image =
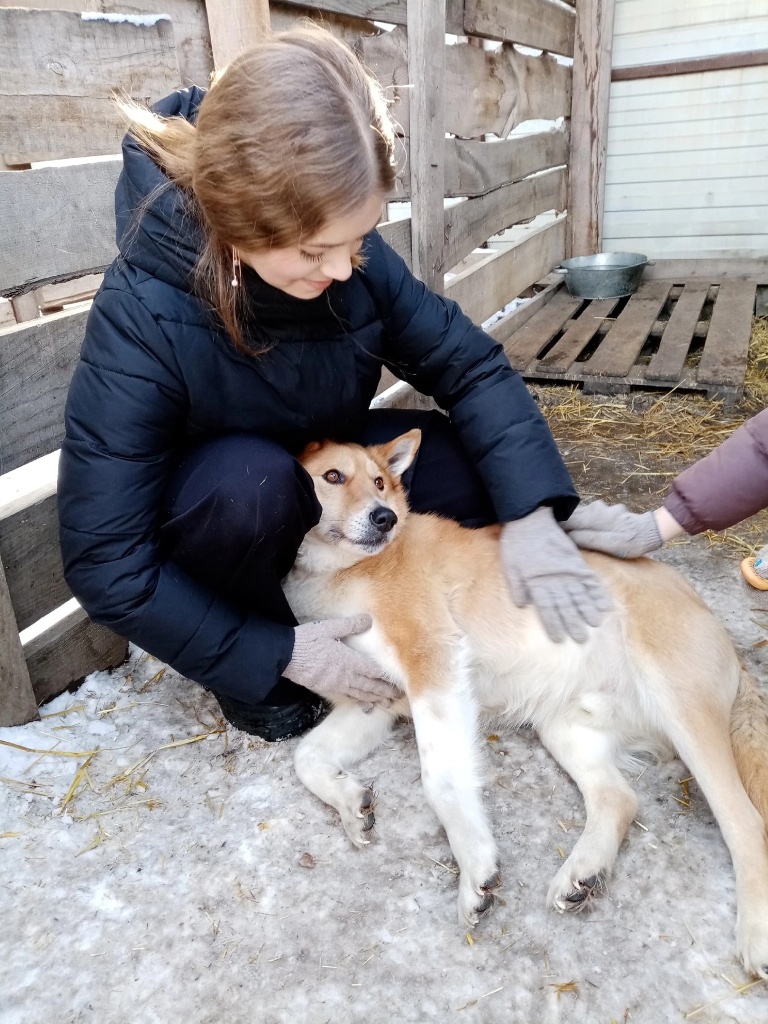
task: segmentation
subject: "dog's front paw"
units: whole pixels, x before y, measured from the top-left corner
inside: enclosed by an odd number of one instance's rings
[[[768,915],[753,912],[751,908],[746,914],[740,912],[736,929],[737,945],[738,951],[746,970],[764,979],[768,979]]]
[[[550,887],[547,898],[547,904],[560,913],[578,913],[587,909],[593,909],[596,902],[606,889],[606,874],[598,871],[583,878],[572,878],[568,872],[564,877],[562,870],[556,877]]]
[[[464,875],[460,879],[460,888],[458,904],[458,913],[460,925],[474,928],[482,917],[492,908],[497,899],[497,895],[502,883],[499,867],[495,867],[493,871],[482,884],[476,885],[468,877],[465,882]]]

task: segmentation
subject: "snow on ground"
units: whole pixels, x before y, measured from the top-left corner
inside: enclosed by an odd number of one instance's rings
[[[405,722],[362,770],[379,787],[378,838],[366,851],[352,849],[333,813],[302,788],[291,767],[295,741],[272,745],[223,727],[212,696],[136,650],[123,670],[91,675],[79,690],[50,702],[40,723],[0,731],[0,844],[4,948],[0,966],[0,1020],[5,1024],[80,1024],[242,1024],[388,1022],[656,1024],[674,1021],[768,1023],[768,984],[747,979],[734,954],[734,876],[726,848],[695,783],[686,802],[685,770],[679,762],[649,766],[634,783],[642,804],[607,896],[593,913],[561,918],[543,907],[548,882],[577,837],[584,810],[576,788],[528,732],[486,733],[487,799],[501,848],[505,885],[502,902],[469,940],[456,917],[456,882],[444,833],[423,799],[412,729]],[[699,543],[669,547],[664,559],[680,564],[721,615],[764,682],[768,676],[768,658],[760,644],[768,614],[738,577],[738,560],[710,552]]]

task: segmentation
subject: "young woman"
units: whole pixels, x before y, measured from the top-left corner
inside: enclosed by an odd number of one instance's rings
[[[501,350],[452,303],[426,290],[374,230],[394,178],[392,129],[379,88],[347,47],[319,29],[281,34],[243,54],[222,72],[207,94],[194,88],[175,93],[150,112],[134,109],[116,196],[118,256],[91,308],[81,359],[68,397],[59,489],[61,536],[67,581],[89,614],[215,693],[229,722],[270,739],[297,734],[314,722],[324,697],[343,692],[369,703],[393,697],[376,666],[339,641],[370,626],[369,617],[297,626],[280,586],[306,531],[318,521],[319,508],[310,479],[293,457],[311,440],[329,437],[377,444],[417,425],[423,430],[423,448],[406,483],[414,510],[439,512],[471,525],[505,521],[503,556],[517,601],[536,604],[553,638],[583,639],[609,606],[604,590],[558,524],[574,510],[578,499],[545,421]],[[450,413],[369,412],[383,364]]]

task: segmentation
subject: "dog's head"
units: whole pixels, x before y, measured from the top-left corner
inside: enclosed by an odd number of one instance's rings
[[[358,445],[332,442],[310,443],[300,456],[300,462],[311,476],[322,511],[320,522],[306,535],[308,541],[318,541],[354,556],[353,560],[379,553],[395,538],[408,512],[407,500],[400,478],[414,460],[421,441],[421,430],[414,429],[386,444],[365,448]]]

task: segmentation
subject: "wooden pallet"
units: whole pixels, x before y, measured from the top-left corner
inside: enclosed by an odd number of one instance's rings
[[[504,347],[512,364],[528,381],[582,383],[585,393],[606,394],[626,393],[634,389],[701,391],[730,405],[742,396],[757,286],[757,280],[725,279],[715,282],[696,278],[680,283],[673,280],[645,280],[630,298],[592,301],[572,297],[561,288],[548,303],[510,337]]]

